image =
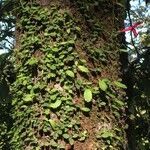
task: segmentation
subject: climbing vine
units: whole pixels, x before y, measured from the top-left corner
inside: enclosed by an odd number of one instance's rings
[[[51,3],[46,7],[36,2],[25,1],[21,1],[20,5],[17,9],[17,13],[18,21],[16,27],[18,44],[14,50],[12,61],[14,65],[16,74],[16,80],[11,86],[11,92],[13,95],[12,105],[13,105],[12,115],[14,124],[10,133],[11,139],[11,147],[16,150],[27,149],[34,149],[38,150],[45,149],[69,149],[79,142],[85,141],[92,135],[95,141],[93,146],[98,148],[101,146],[105,149],[114,149],[124,146],[125,136],[123,125],[125,102],[122,98],[124,94],[122,89],[127,87],[117,79],[103,74],[103,69],[107,68],[112,59],[116,59],[118,52],[117,44],[108,45],[107,42],[115,41],[115,30],[110,33],[105,29],[105,25],[97,17],[89,18],[95,14],[87,16],[79,16],[79,20],[75,17],[79,14],[85,13],[90,14],[90,7],[97,9],[97,3],[92,4],[92,2],[87,3],[78,1],[72,3],[74,8],[78,7],[77,14],[73,16],[70,9],[65,9],[58,3]],[[83,117],[90,117],[89,123],[96,123],[91,134],[87,127],[85,127]],[[110,36],[105,45],[102,40]],[[80,23],[87,23],[86,27]],[[114,55],[111,53],[113,48]]]

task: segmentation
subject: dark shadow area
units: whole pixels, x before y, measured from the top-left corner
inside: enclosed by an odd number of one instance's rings
[[[145,150],[149,150],[150,148],[150,138],[149,140],[150,134],[150,75],[150,52],[148,48],[143,54],[143,55],[139,61],[139,62],[134,64],[133,73],[133,87],[132,96],[133,94],[129,107],[129,115],[130,121],[132,124],[132,128],[133,128],[130,134],[134,134],[136,149]]]
[[[11,53],[7,53],[0,55],[0,140],[1,138],[0,145],[0,149],[5,150],[10,150],[9,136],[8,134],[13,124],[13,121],[11,115],[11,111],[12,107],[11,102],[10,85],[13,82],[14,78],[13,69],[12,65],[9,61],[9,54]]]
[[[128,124],[127,134],[128,142],[128,148],[126,149],[133,150],[149,150],[150,148],[150,138],[149,140],[150,134],[150,75],[150,53],[149,48],[146,48],[144,52],[138,57],[133,61],[127,64],[128,60],[128,53],[122,53],[121,56],[121,61],[123,65],[122,67],[123,75],[123,81],[127,86],[127,91],[126,89],[127,97],[127,102],[128,108],[126,109],[127,119],[126,123]]]

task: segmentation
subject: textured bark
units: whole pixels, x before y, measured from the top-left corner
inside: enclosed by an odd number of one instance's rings
[[[73,49],[79,60],[84,59],[86,60],[86,64],[90,71],[90,75],[83,75],[77,71],[75,81],[71,84],[74,84],[77,80],[81,79],[92,82],[93,87],[98,85],[99,79],[108,79],[113,82],[121,78],[121,69],[120,54],[119,50],[120,46],[120,37],[117,37],[118,31],[123,25],[124,15],[123,7],[114,1],[109,1],[109,0],[97,2],[66,0],[38,0],[36,4],[40,4],[41,8],[48,8],[50,11],[53,6],[59,8],[58,14],[63,16],[64,12],[67,12],[71,17],[75,24],[81,29],[79,35],[75,31],[76,37]],[[71,117],[73,118],[80,117],[80,131],[86,131],[88,134],[87,138],[82,142],[75,139],[74,145],[70,145],[69,142],[62,137],[55,143],[60,144],[64,144],[66,150],[72,149],[76,150],[117,149],[119,150],[126,149],[126,136],[124,126],[125,128],[125,112],[123,107],[118,112],[122,115],[118,118],[116,117],[111,106],[113,102],[110,98],[108,101],[108,106],[98,108],[98,103],[99,99],[94,98],[93,102],[87,105],[91,110],[88,115],[80,112],[80,109]],[[15,104],[13,114],[15,121],[12,133],[12,149],[18,150],[23,149],[27,150],[39,148],[45,150],[54,148],[47,146],[51,139],[48,141],[51,131],[44,133],[43,129],[44,119],[44,109],[40,102],[44,100],[46,93],[41,90],[35,103],[34,102],[28,105],[31,111],[26,118],[22,116],[15,116],[17,111],[21,113],[24,111],[21,108],[22,104]],[[14,58],[18,66],[22,64],[21,68],[16,68],[17,72],[17,79],[19,81],[21,73],[31,76],[31,80],[32,84],[43,83],[41,68],[37,66],[31,70],[27,68],[28,72],[27,73],[22,69],[26,68],[24,62],[27,60],[20,59],[18,53],[26,51],[21,48],[23,44],[19,41],[24,39],[22,35],[27,33],[27,30],[22,31],[23,27],[22,25],[17,28],[17,40]],[[34,47],[34,52],[27,56],[29,60],[32,57],[42,61],[47,55],[42,50],[44,43],[39,47]],[[72,102],[76,105],[84,105],[83,94],[83,89],[79,90],[74,89],[72,98]],[[108,137],[111,143],[109,147],[109,145],[104,138],[97,138],[96,134],[104,130],[114,133],[117,137]],[[61,91],[63,88],[61,81],[54,79],[49,82],[47,80],[46,86],[49,88],[54,87]],[[29,134],[29,129],[35,131],[33,136],[35,141],[33,143],[29,141],[23,141],[27,138],[31,136],[22,137],[24,133]],[[28,120],[33,119],[40,123],[36,128],[31,121],[27,126],[17,119],[19,119],[26,123]],[[28,94],[27,88],[20,86],[20,90],[15,84],[11,87],[18,92],[19,90],[23,92]],[[116,89],[117,97],[119,99],[124,99],[125,93],[121,90]],[[105,59],[96,57],[101,53],[95,53],[96,49],[101,49]],[[57,122],[62,116],[57,117],[57,112],[54,111],[53,117]],[[40,33],[36,33],[32,35],[40,34],[46,41],[50,37],[43,37],[44,31],[40,31]],[[106,100],[103,92],[100,93],[101,100]],[[60,35],[63,42],[67,41],[67,37]],[[66,26],[66,31],[60,29],[60,32],[73,32],[73,30],[69,31]],[[100,67],[101,71],[95,73],[93,70]],[[14,94],[14,99],[18,98],[22,99],[17,94]],[[100,28],[96,27],[96,23],[102,27]],[[93,54],[89,54],[91,49],[93,49]],[[39,26],[35,24],[35,29]],[[25,128],[20,128],[20,126],[25,126]],[[29,4],[31,8],[33,3]],[[93,21],[89,20],[91,16]],[[63,66],[69,68],[72,66]],[[85,10],[81,8],[85,6]],[[67,20],[64,16],[63,20]],[[49,46],[53,46],[51,42]],[[19,128],[17,132],[16,131],[19,125]],[[56,39],[53,38],[54,43]],[[45,67],[43,63],[43,68]]]

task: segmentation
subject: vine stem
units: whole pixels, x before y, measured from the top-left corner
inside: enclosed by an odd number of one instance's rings
[[[127,3],[127,14],[129,18],[129,21],[131,27],[132,25],[132,21],[130,13],[130,0],[128,0]],[[130,31],[131,42],[137,54],[137,57],[141,56],[140,55],[139,51],[138,53],[138,48],[135,46],[132,34],[132,31]]]

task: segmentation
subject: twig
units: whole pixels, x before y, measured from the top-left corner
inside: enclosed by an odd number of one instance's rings
[[[130,26],[132,26],[132,20],[130,14],[130,2],[131,1],[127,0],[127,13],[129,18]],[[136,46],[135,46],[132,34],[132,30],[131,32],[130,30],[131,42],[137,54],[137,57],[139,57],[139,55],[140,55]]]

